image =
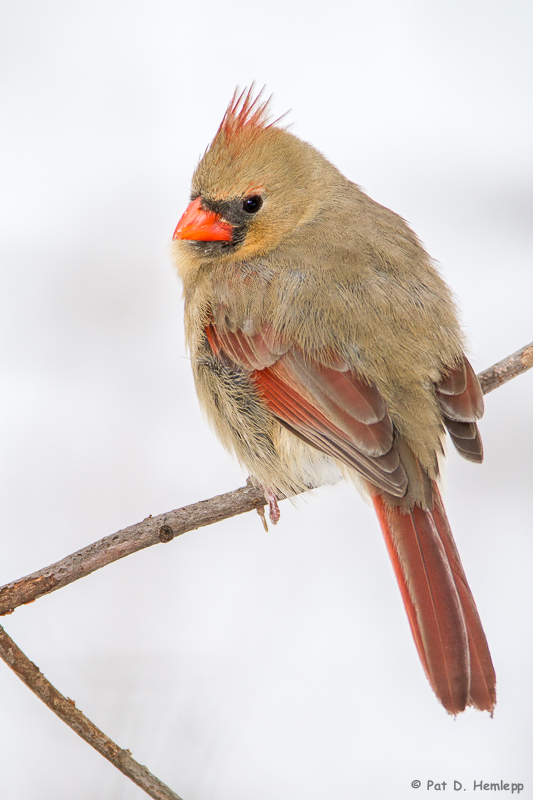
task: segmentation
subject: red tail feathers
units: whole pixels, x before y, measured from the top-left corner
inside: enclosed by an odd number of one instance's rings
[[[458,714],[469,705],[492,713],[496,702],[495,675],[488,647],[475,604],[464,573],[437,486],[433,484],[434,506],[429,512],[415,505],[410,512],[403,512],[398,508],[390,505],[378,494],[373,500],[400,588],[417,648],[427,676],[437,696],[449,713]]]

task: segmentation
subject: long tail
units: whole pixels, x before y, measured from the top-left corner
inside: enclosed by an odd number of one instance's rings
[[[427,676],[437,696],[449,713],[458,714],[469,705],[492,713],[496,701],[495,674],[485,636],[474,601],[463,570],[437,486],[433,484],[434,506],[429,512],[415,505],[410,512],[402,512],[399,508],[389,505],[380,494],[372,497],[401,591],[415,642]]]

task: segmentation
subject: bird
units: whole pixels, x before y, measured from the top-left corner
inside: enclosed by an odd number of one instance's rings
[[[183,286],[185,331],[198,399],[222,444],[233,453],[265,496],[273,523],[280,519],[277,500],[346,477],[373,503],[401,592],[417,651],[432,689],[448,713],[455,716],[470,706],[493,714],[496,700],[496,678],[486,638],[457,550],[439,490],[446,431],[462,457],[479,464],[484,456],[477,422],[483,414],[483,393],[465,353],[465,342],[452,293],[416,235],[400,216],[374,201],[318,151],[271,117],[271,103],[252,87],[235,92],[212,141],[199,162],[192,179],[191,199],[173,234],[172,253]]]

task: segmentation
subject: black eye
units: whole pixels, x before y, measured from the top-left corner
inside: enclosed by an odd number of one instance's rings
[[[260,195],[255,195],[244,198],[242,205],[244,211],[250,214],[254,214],[258,212],[262,206],[263,200]]]

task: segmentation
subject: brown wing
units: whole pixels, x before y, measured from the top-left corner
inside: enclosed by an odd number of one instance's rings
[[[407,486],[407,477],[394,443],[393,427],[384,402],[376,387],[368,383],[340,359],[331,356],[327,365],[305,356],[300,349],[285,342],[266,325],[253,334],[246,334],[240,329],[233,331],[213,323],[206,328],[207,337],[213,352],[249,370],[252,380],[263,399],[279,422],[309,444],[353,468],[377,487],[396,496],[404,496]]]
[[[482,417],[484,408],[482,391],[478,380],[468,360],[464,356],[462,361],[456,366],[448,369],[436,388],[436,396],[443,416],[443,420],[449,432],[455,446],[461,455],[467,459],[480,464],[483,459],[483,447],[476,421]]]

